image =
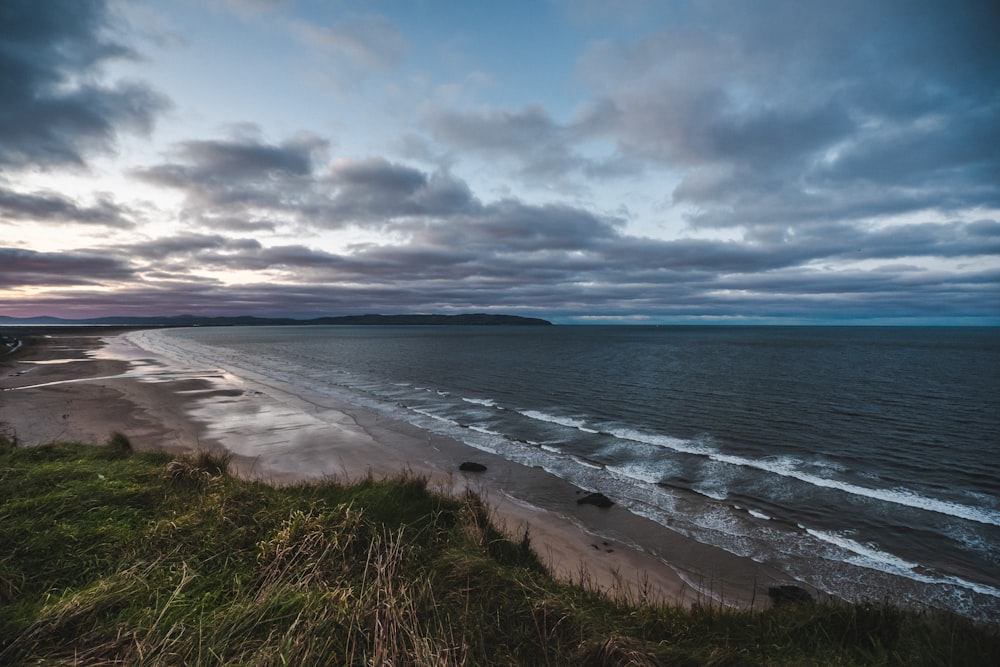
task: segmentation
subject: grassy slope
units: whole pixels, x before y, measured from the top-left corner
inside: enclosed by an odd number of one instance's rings
[[[495,531],[477,497],[447,498],[429,492],[423,480],[410,477],[350,485],[326,484],[277,488],[232,479],[223,473],[224,463],[209,458],[178,460],[162,455],[133,454],[124,439],[116,438],[104,448],[67,443],[23,450],[0,439],[0,664],[261,664],[442,664],[556,665],[646,664],[711,665],[1000,664],[1000,636],[996,627],[982,627],[948,615],[905,612],[886,605],[807,605],[746,614],[709,607],[685,610],[636,601],[616,604],[584,587],[554,582],[532,554],[527,539],[511,540]]]

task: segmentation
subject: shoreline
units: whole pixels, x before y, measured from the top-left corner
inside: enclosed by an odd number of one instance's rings
[[[348,481],[371,475],[379,479],[408,472],[427,478],[432,489],[455,495],[471,489],[491,507],[494,522],[515,541],[527,531],[536,554],[557,578],[583,584],[617,598],[662,601],[676,605],[723,604],[744,608],[768,606],[767,587],[790,581],[754,562],[702,545],[616,506],[606,509],[577,505],[578,488],[539,469],[525,467],[451,439],[328,397],[307,396],[300,388],[261,383],[223,370],[184,365],[142,348],[120,331],[52,332],[47,343],[5,367],[0,383],[4,398],[0,406],[0,424],[28,446],[62,439],[102,443],[115,431],[124,433],[139,450],[159,449],[180,453],[203,449],[230,452],[233,475],[280,485],[329,479]],[[544,506],[523,500],[527,490],[546,488],[553,498]],[[471,459],[488,465],[485,473],[459,473],[458,463]],[[644,536],[642,547],[629,538],[629,534]]]

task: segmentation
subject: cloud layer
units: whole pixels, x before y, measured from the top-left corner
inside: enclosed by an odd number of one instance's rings
[[[1000,305],[1000,22],[990,3],[766,3],[766,7],[734,2],[683,3],[644,30],[588,39],[572,74],[581,92],[572,111],[561,116],[539,101],[471,104],[440,97],[410,103],[410,126],[399,128],[396,145],[421,146],[397,155],[387,148],[355,156],[337,149],[342,139],[305,129],[275,133],[248,114],[214,135],[174,139],[142,162],[122,165],[123,176],[175,203],[153,204],[98,190],[87,199],[25,184],[20,175],[41,170],[85,170],[93,157],[111,154],[121,133],[149,133],[171,104],[152,82],[109,82],[101,75],[109,62],[139,57],[123,37],[114,37],[108,6],[96,2],[67,2],[63,13],[39,11],[35,2],[6,2],[0,12],[0,85],[7,104],[0,114],[0,224],[11,230],[102,229],[104,235],[62,251],[34,250],[28,243],[0,248],[0,284],[13,315],[181,313],[281,315],[491,310],[577,321],[830,321],[997,322]],[[320,23],[298,13],[279,23],[291,38],[329,62],[387,77],[396,96],[404,88],[396,76],[422,47],[392,15],[346,16]],[[281,4],[228,16],[238,24],[293,11]],[[648,206],[639,216],[632,201],[605,202],[603,192],[635,192]],[[605,20],[596,7],[572,20]]]
[[[94,75],[109,61],[137,57],[132,50],[107,35],[109,20],[104,2],[97,0],[52,1],[43,6],[31,0],[9,0],[0,9],[0,28],[3,38],[0,42],[0,95],[4,102],[0,118],[0,167],[84,167],[88,153],[111,151],[119,130],[150,132],[155,115],[167,105],[166,100],[145,83],[123,82],[107,85],[94,81]]]

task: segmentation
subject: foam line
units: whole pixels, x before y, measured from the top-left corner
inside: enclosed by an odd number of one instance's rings
[[[817,487],[833,489],[853,495],[951,516],[989,525],[1000,526],[1000,511],[969,506],[955,502],[926,497],[908,489],[901,488],[887,489],[874,488],[822,477],[799,470],[791,461],[778,462],[764,459],[753,459],[721,453],[714,449],[698,445],[692,442],[664,436],[646,434],[630,429],[618,429],[610,432],[616,437],[667,448],[680,453],[699,455],[723,463],[751,468],[798,480]]]

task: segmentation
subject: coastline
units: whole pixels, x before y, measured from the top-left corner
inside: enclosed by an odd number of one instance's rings
[[[712,602],[742,607],[767,607],[767,586],[787,582],[754,562],[702,545],[616,507],[605,509],[576,505],[579,489],[538,469],[524,467],[402,422],[391,421],[364,408],[301,393],[296,387],[267,385],[217,369],[187,366],[147,351],[116,331],[58,331],[43,345],[5,369],[0,385],[4,392],[0,408],[0,423],[23,444],[32,445],[61,439],[103,443],[115,431],[125,434],[137,449],[160,449],[179,453],[205,449],[230,452],[234,475],[279,484],[331,479],[349,480],[370,475],[379,478],[408,472],[428,478],[431,487],[446,493],[477,492],[492,509],[495,522],[516,540],[527,531],[535,551],[557,577],[586,585],[616,597],[664,601],[678,605]],[[553,500],[545,508],[516,499],[527,489],[547,488]],[[459,473],[458,463],[471,459],[488,465],[485,473]],[[629,534],[646,537],[641,548],[627,540]]]

